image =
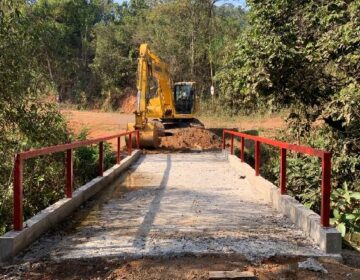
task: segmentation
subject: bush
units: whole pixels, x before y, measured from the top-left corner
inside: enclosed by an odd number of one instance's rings
[[[74,187],[76,188],[84,184],[89,181],[98,176],[99,172],[99,150],[98,145],[88,146],[79,148],[75,150],[74,155]],[[104,169],[108,169],[110,167],[115,164],[116,160],[115,154],[111,152],[110,146],[106,141],[104,144]],[[77,140],[86,140],[88,133],[88,129],[83,129],[77,138]]]
[[[332,139],[329,135],[329,130],[325,127],[317,127],[303,139],[302,144],[321,149],[332,151],[333,155],[332,160],[332,185],[331,200],[332,216],[331,223],[336,226],[343,236],[347,233],[360,232],[360,159],[356,156],[341,149],[342,145],[335,146]],[[318,158],[305,156],[297,154],[288,153],[287,160],[287,186],[289,194],[293,196],[299,201],[316,212],[320,214],[321,190],[321,162]],[[264,176],[271,180],[274,184],[279,185],[279,164],[280,164],[278,152],[274,151],[267,162],[264,166]],[[292,142],[295,139],[287,135],[283,130],[279,133],[281,140]],[[337,139],[336,143],[341,145],[341,140]]]
[[[48,155],[26,160],[24,166],[24,199],[23,203],[24,209],[24,220],[28,219],[43,209],[59,200],[65,196],[65,188],[66,184],[65,177],[65,153],[60,153],[53,155]],[[74,188],[78,187],[98,176],[99,156],[99,150],[97,145],[78,148],[74,152]],[[1,189],[2,198],[0,201],[0,235],[11,229],[12,223],[12,206],[13,196],[11,176],[5,188]],[[111,152],[109,144],[104,143],[104,168],[106,169],[115,164],[115,155]],[[77,140],[86,140],[88,130],[84,129],[77,138]]]

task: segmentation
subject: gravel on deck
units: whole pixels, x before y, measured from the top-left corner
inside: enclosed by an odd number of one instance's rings
[[[176,153],[164,154],[143,155],[136,164],[131,167],[127,175],[122,179],[107,188],[84,214],[74,218],[71,229],[46,234],[21,256],[22,260],[109,257],[126,257],[133,258],[146,257],[168,257],[187,254],[201,255],[206,254],[232,254],[241,255],[252,261],[256,261],[274,256],[322,256],[322,252],[311,240],[286,217],[275,210],[258,196],[246,179],[235,172],[222,153]]]

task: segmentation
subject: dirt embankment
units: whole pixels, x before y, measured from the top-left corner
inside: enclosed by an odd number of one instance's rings
[[[136,92],[132,91],[128,91],[125,95],[120,98],[119,103],[119,111],[122,113],[130,114],[128,113],[134,113],[136,109]]]

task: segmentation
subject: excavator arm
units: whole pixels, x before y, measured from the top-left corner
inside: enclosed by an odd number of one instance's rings
[[[162,61],[157,55],[152,52],[147,44],[141,44],[139,54],[137,74],[137,106],[135,114],[135,123],[128,123],[127,130],[140,130],[140,143],[142,147],[158,147],[160,141],[160,137],[164,135],[165,125],[174,124],[180,124],[184,121],[193,120],[193,114],[195,110],[195,92],[193,86],[194,82],[187,82],[175,83],[173,91],[168,65]]]
[[[138,63],[137,91],[138,89],[137,98],[137,106],[135,124],[136,128],[140,129],[144,127],[148,121],[148,118],[157,118],[161,119],[166,118],[174,118],[174,105],[171,86],[171,81],[168,69],[168,65],[163,62],[152,52],[147,44],[142,44],[140,47],[140,55]]]

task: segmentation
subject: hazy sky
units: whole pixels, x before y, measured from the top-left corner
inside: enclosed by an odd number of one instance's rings
[[[246,4],[246,0],[222,0],[218,2],[218,6],[219,5],[226,3],[231,3],[235,5],[240,5],[244,7]],[[113,0],[116,2],[120,3],[125,1],[127,0]]]
[[[235,5],[239,5],[244,6],[246,5],[246,0],[222,0],[217,3],[220,5],[226,3],[231,3]]]

